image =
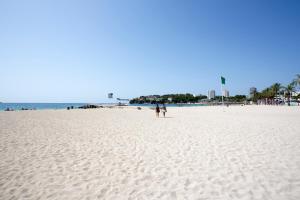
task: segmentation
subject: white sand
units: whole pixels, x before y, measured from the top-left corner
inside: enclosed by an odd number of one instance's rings
[[[129,199],[229,199],[247,199],[300,200],[300,107],[234,106],[228,108],[214,107],[182,108],[168,108],[167,118],[155,118],[154,112],[148,109],[138,110],[132,108],[118,109],[25,111],[9,112],[0,112],[0,199]]]

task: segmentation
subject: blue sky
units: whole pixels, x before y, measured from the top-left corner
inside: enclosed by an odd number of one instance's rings
[[[150,94],[184,93],[207,94],[207,90],[214,89],[220,94],[220,75],[224,76],[227,82],[226,87],[232,95],[239,94],[247,94],[251,86],[255,86],[260,90],[276,82],[288,84],[300,70],[300,1],[284,0],[197,0],[193,1],[185,0],[178,1],[172,0],[81,0],[21,1],[11,0],[0,0],[0,101],[7,102],[107,102],[107,92],[113,92],[115,97],[128,98]]]

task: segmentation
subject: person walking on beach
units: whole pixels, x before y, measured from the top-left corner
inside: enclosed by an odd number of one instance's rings
[[[165,104],[163,104],[162,111],[164,118],[165,116],[165,114],[167,111]]]
[[[159,117],[160,109],[157,103],[155,110],[156,112],[156,117]]]

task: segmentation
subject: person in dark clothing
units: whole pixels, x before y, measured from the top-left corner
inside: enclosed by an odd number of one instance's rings
[[[160,109],[158,104],[157,104],[155,109],[156,115],[156,117],[159,117]]]

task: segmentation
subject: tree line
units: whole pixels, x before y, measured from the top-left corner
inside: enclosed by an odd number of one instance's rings
[[[130,104],[142,104],[147,103],[151,104],[160,103],[196,103],[203,99],[207,99],[207,96],[203,95],[199,95],[195,96],[193,94],[187,93],[185,94],[175,94],[157,95],[142,96],[130,100]]]
[[[255,92],[251,98],[252,101],[257,102],[258,100],[265,99],[274,99],[276,96],[281,95],[288,99],[288,105],[290,105],[290,100],[293,98],[298,99],[296,98],[300,98],[300,95],[293,97],[292,98],[292,93],[296,91],[296,88],[300,86],[300,74],[297,74],[295,79],[293,79],[291,83],[290,83],[285,86],[279,83],[275,83],[271,85],[271,86],[264,89],[260,92]]]
[[[224,102],[241,103],[250,100],[254,102],[263,99],[274,99],[278,95],[284,95],[288,99],[288,103],[290,106],[290,101],[292,98],[292,93],[295,92],[297,87],[300,87],[300,74],[297,74],[295,80],[294,78],[292,82],[285,86],[279,83],[275,83],[260,92],[256,91],[249,100],[246,95],[237,95],[224,98]],[[131,99],[129,103],[132,104],[142,104],[147,103],[145,104],[168,103],[175,104],[182,103],[197,103],[203,100],[210,102],[222,102],[222,96],[216,96],[215,98],[208,100],[206,95],[195,95],[188,93],[184,94],[173,94],[159,95],[139,96],[141,97]],[[300,94],[299,96],[294,98],[300,98]]]
[[[189,93],[185,93],[187,94],[176,94],[156,95],[142,96],[137,98],[131,99],[129,103],[132,104],[147,104],[166,103],[170,104],[187,103],[196,103],[201,102],[201,100],[216,102],[221,102],[222,98],[221,96],[216,96],[215,98],[208,100],[206,95],[196,95],[196,96]],[[237,96],[233,96],[225,98],[224,99],[225,101],[232,102],[243,102],[247,99],[245,95],[235,95]]]

